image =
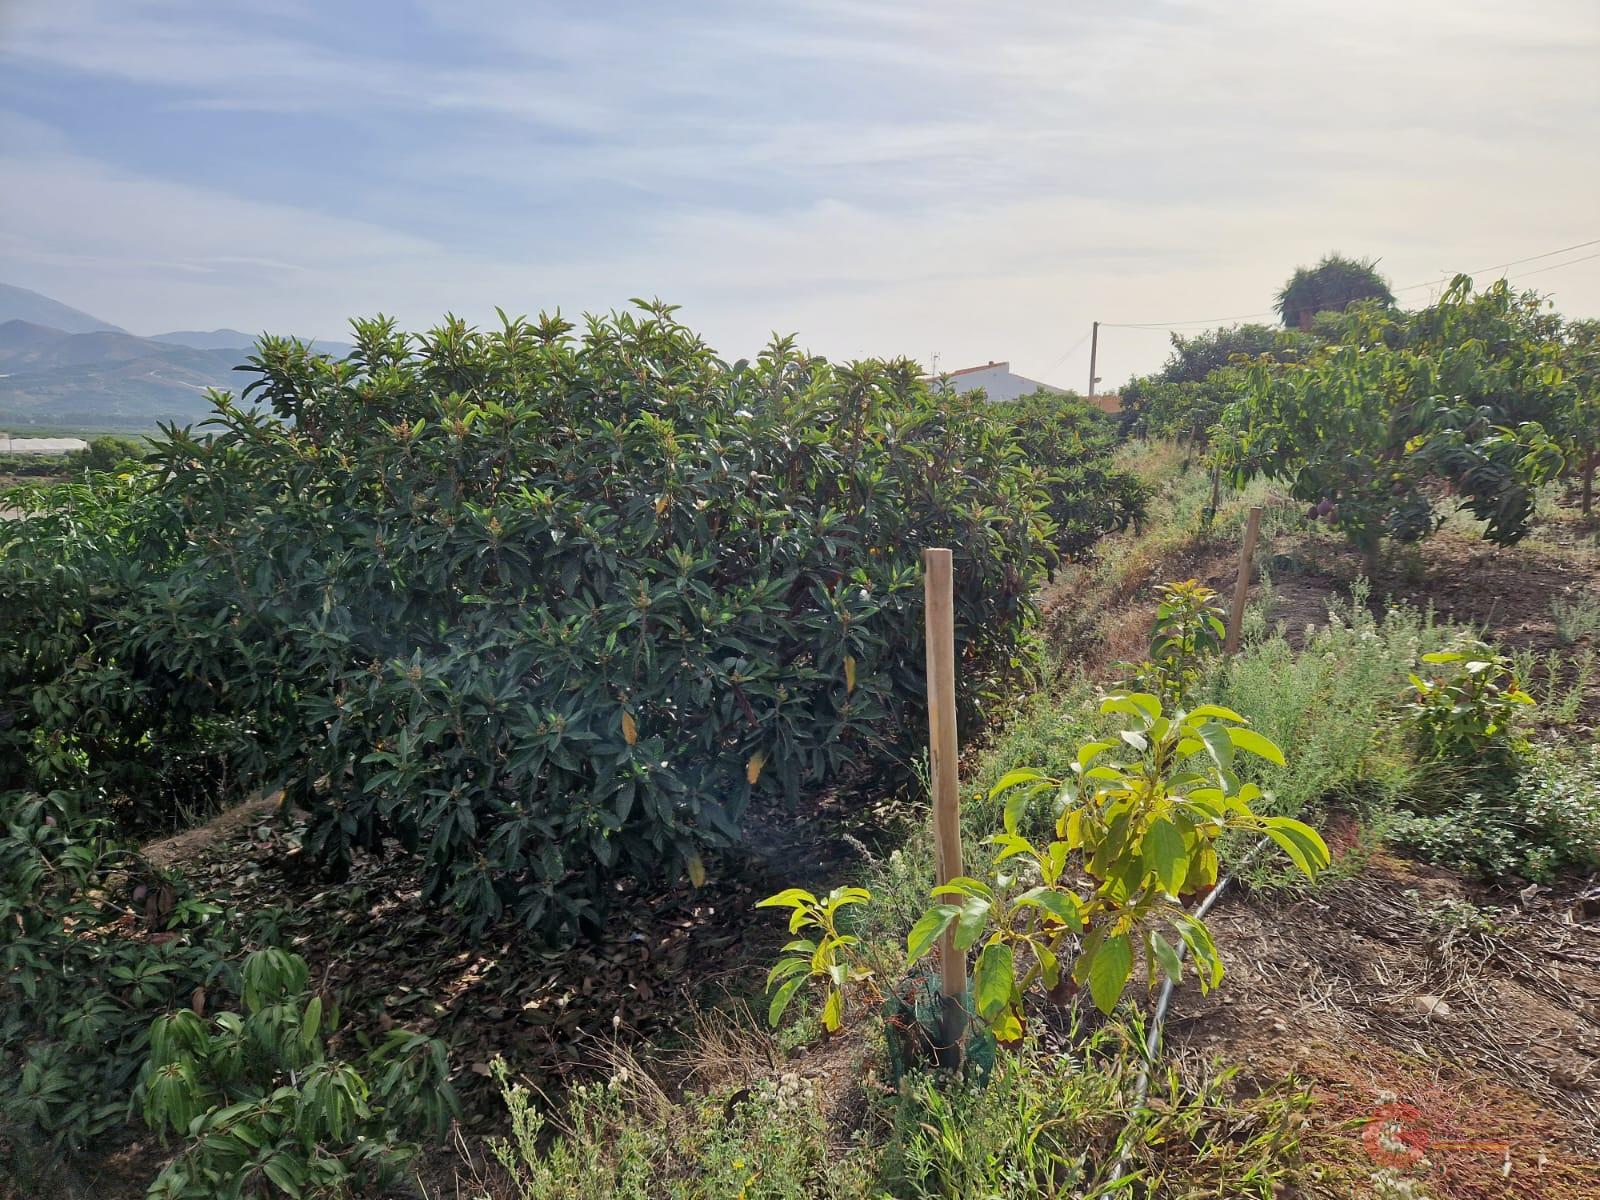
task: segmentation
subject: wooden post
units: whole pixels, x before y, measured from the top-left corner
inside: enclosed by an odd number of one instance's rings
[[[1225,642],[1225,654],[1232,656],[1237,652],[1240,641],[1242,621],[1249,587],[1253,561],[1263,509],[1259,506],[1252,506],[1249,510],[1245,535],[1241,553],[1239,571],[1231,607]]]
[[[952,553],[949,549],[931,548],[924,551],[926,658],[930,742],[930,773],[936,856],[936,882],[941,885],[963,874],[958,787]],[[967,989],[966,957],[956,946],[953,924],[939,942],[942,1007],[942,1044],[938,1047],[940,1065],[952,1070],[959,1066],[965,1023],[965,996]]]

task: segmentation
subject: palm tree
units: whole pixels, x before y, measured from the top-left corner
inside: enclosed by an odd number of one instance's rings
[[[1286,328],[1309,329],[1316,314],[1325,311],[1341,311],[1356,301],[1375,300],[1390,307],[1396,302],[1387,281],[1376,271],[1377,260],[1357,260],[1335,253],[1327,256],[1314,268],[1299,267],[1276,297],[1275,306]]]

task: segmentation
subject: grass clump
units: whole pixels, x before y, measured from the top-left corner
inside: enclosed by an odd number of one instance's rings
[[[1514,774],[1504,780],[1488,779],[1482,787],[1461,794],[1452,804],[1435,813],[1400,813],[1389,830],[1390,839],[1425,859],[1490,882],[1524,880],[1545,883],[1564,871],[1583,872],[1600,868],[1600,758],[1593,747],[1578,755],[1548,747],[1534,747],[1518,762]]]
[[[1304,647],[1297,652],[1282,625],[1263,638],[1249,642],[1231,662],[1215,667],[1205,689],[1205,697],[1246,715],[1258,732],[1292,751],[1284,768],[1265,763],[1254,768],[1255,778],[1272,796],[1270,811],[1297,817],[1329,799],[1387,809],[1412,781],[1412,764],[1396,737],[1391,714],[1419,655],[1445,644],[1449,632],[1435,624],[1430,615],[1405,606],[1394,606],[1378,619],[1367,609],[1364,585],[1358,584],[1350,602],[1331,606],[1327,625],[1304,630]]]
[[[793,1075],[759,1082],[726,1095],[703,1092],[676,1102],[634,1061],[620,1060],[609,1081],[573,1087],[557,1120],[543,1113],[525,1086],[508,1081],[504,1063],[495,1063],[511,1116],[512,1136],[491,1146],[499,1171],[480,1174],[476,1196],[481,1200],[697,1200],[713,1197],[742,1197],[746,1200],[827,1200],[868,1195],[861,1153],[849,1149],[837,1154],[830,1145],[819,1095],[812,1081]]]
[[[946,1200],[950,1197],[1113,1197],[1136,1179],[1149,1194],[1172,1198],[1275,1196],[1292,1180],[1299,1164],[1299,1136],[1310,1095],[1291,1083],[1251,1095],[1235,1094],[1233,1070],[1170,1067],[1155,1074],[1149,1104],[1130,1116],[1129,1099],[1142,1058],[1140,1029],[1111,1025],[1072,1040],[1076,1051],[1065,1055],[1033,1044],[1001,1057],[983,1088],[929,1073],[909,1075],[897,1090],[880,1084],[870,1051],[849,1075],[864,1082],[840,1098],[838,1073],[810,1076],[796,1072],[674,1099],[633,1060],[619,1060],[609,1080],[572,1088],[560,1109],[549,1114],[497,1064],[512,1118],[512,1137],[492,1146],[494,1163],[479,1169],[469,1194],[477,1200],[840,1200]]]
[[[1246,1099],[1233,1095],[1234,1070],[1205,1070],[1195,1079],[1173,1066],[1156,1074],[1149,1104],[1129,1119],[1127,1091],[1140,1061],[1137,1032],[1110,1026],[1087,1038],[1076,1056],[1047,1055],[1035,1049],[1001,1059],[986,1088],[941,1084],[929,1076],[911,1080],[891,1109],[894,1134],[879,1177],[880,1195],[908,1200],[942,1200],[947,1197],[1072,1197],[1087,1200],[1124,1195],[1135,1180],[1140,1193],[1175,1200],[1221,1196],[1239,1199],[1278,1196],[1294,1177],[1299,1159],[1298,1133],[1310,1096],[1289,1084]]]

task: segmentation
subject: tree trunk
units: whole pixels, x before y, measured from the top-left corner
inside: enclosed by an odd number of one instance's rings
[[[1370,584],[1375,579],[1379,565],[1379,558],[1380,544],[1376,539],[1362,549],[1362,573]]]
[[[1597,455],[1591,451],[1586,457],[1583,470],[1581,511],[1585,517],[1590,516],[1592,511],[1593,485]]]

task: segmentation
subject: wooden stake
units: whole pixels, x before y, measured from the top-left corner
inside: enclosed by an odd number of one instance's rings
[[[950,549],[931,548],[924,551],[926,658],[929,724],[930,771],[936,856],[936,882],[941,885],[963,874],[957,766],[957,741],[952,556]],[[953,924],[940,939],[940,961],[943,1045],[939,1047],[941,1065],[952,1068],[959,1065],[961,1041],[965,1026],[965,995],[967,988],[966,955],[956,948]]]
[[[1240,642],[1242,621],[1249,588],[1253,562],[1263,510],[1260,506],[1252,506],[1249,511],[1244,541],[1241,552],[1239,571],[1231,607],[1225,642],[1225,654],[1232,656],[1237,652]]]

